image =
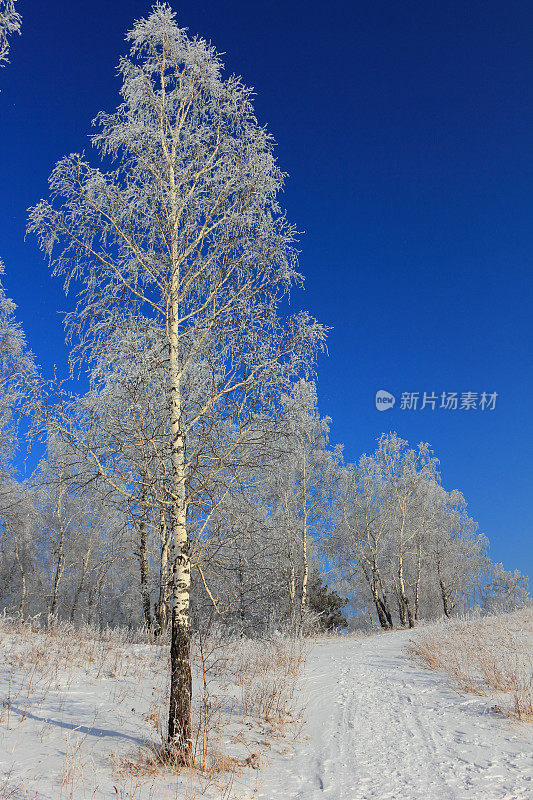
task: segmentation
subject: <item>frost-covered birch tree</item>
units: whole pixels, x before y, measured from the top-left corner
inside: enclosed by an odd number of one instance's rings
[[[36,384],[37,373],[33,356],[27,345],[24,332],[15,315],[16,305],[6,294],[1,279],[4,272],[4,266],[0,258],[0,478],[8,474],[15,445],[19,414],[28,410],[28,403],[32,389]]]
[[[379,473],[385,487],[385,512],[388,519],[387,523],[392,537],[395,556],[394,582],[398,603],[400,619],[403,624],[408,623],[409,627],[414,627],[414,612],[413,605],[407,585],[406,572],[409,555],[416,549],[418,529],[416,522],[416,510],[418,506],[418,489],[422,482],[438,480],[437,466],[438,462],[427,443],[420,443],[416,448],[410,448],[407,441],[403,440],[394,433],[381,436],[375,456]]]
[[[72,365],[86,363],[93,370],[108,337],[145,319],[159,326],[164,340],[164,400],[169,466],[162,499],[167,505],[173,545],[173,598],[171,628],[171,683],[168,738],[183,756],[190,747],[190,710],[191,686],[189,604],[191,580],[189,515],[193,505],[208,516],[210,488],[233,462],[240,463],[262,447],[279,406],[280,392],[288,392],[297,375],[308,374],[316,352],[324,338],[324,329],[303,312],[284,320],[279,310],[292,285],[300,283],[295,249],[296,233],[275,200],[285,178],[273,156],[274,140],[255,118],[251,92],[237,76],[222,77],[223,64],[213,47],[178,26],[169,5],[157,3],[148,17],[138,20],[127,36],[131,52],[120,61],[122,102],[114,113],[100,113],[95,121],[98,131],[91,139],[106,165],[95,166],[83,155],[68,155],[57,164],[50,178],[50,197],[31,209],[29,229],[36,232],[55,273],[79,293],[76,309],[66,318],[69,336],[73,342]],[[122,479],[118,459],[88,447],[87,454],[100,476],[128,497],[132,487]],[[83,442],[83,433],[58,411],[56,426],[63,436]]]
[[[482,602],[483,608],[491,613],[499,613],[512,611],[525,605],[530,601],[528,590],[528,577],[522,574],[517,570],[511,571],[505,570],[502,563],[496,563],[491,568],[489,574],[489,580],[483,588],[482,595]]]
[[[426,484],[421,500],[420,531],[421,546],[426,557],[427,583],[433,585],[435,594],[439,598],[443,614],[448,618],[455,611],[460,600],[466,601],[468,596],[474,594],[474,582],[480,583],[482,574],[488,569],[487,542],[486,538],[478,533],[478,524],[467,514],[467,505],[464,497],[458,490],[446,491],[439,484]]]
[[[390,586],[390,566],[392,558],[390,535],[385,508],[385,487],[374,459],[363,454],[356,468],[350,464],[340,472],[340,490],[337,502],[336,526],[328,548],[342,576],[350,585],[359,587],[360,595],[370,594],[369,599],[374,605],[381,628],[393,628],[393,618],[389,600]]]
[[[15,9],[15,0],[0,0],[0,66],[4,66],[8,59],[10,44],[9,37],[13,34],[20,33],[21,21],[21,16]]]
[[[35,377],[35,367],[32,354],[28,349],[22,327],[15,317],[16,304],[6,294],[1,278],[5,273],[4,263],[0,257],[0,478],[6,475],[15,443],[16,421],[15,413],[21,410],[29,388]],[[20,32],[21,17],[15,10],[15,0],[0,0],[0,66],[4,66],[8,62],[9,38],[12,34]]]
[[[329,418],[321,418],[318,411],[316,385],[311,381],[299,380],[290,394],[281,398],[284,412],[279,439],[279,454],[270,471],[271,492],[277,511],[277,524],[280,528],[285,545],[290,608],[293,621],[302,620],[308,605],[308,585],[312,550],[316,541],[328,526],[328,516],[338,476],[338,470],[342,457],[342,447],[329,448]]]

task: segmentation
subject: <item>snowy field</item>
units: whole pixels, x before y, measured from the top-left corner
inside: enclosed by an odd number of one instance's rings
[[[202,662],[196,657],[198,764],[203,750],[202,709],[209,714],[207,775],[201,778],[185,771],[177,777],[158,765],[154,753],[164,722],[168,662],[164,648],[112,638],[102,642],[68,630],[46,634],[4,627],[0,631],[1,662],[0,765],[0,800],[82,800],[112,798],[127,800],[249,799],[280,800],[522,800],[533,797],[532,725],[494,711],[494,697],[459,693],[446,673],[428,669],[408,650],[410,640],[428,632],[429,628],[357,638],[325,638],[312,641],[297,684],[294,672],[302,653],[289,644],[273,641],[267,645],[234,642],[230,648],[211,643],[204,654],[208,673],[208,703],[202,704]],[[305,704],[306,725],[300,723],[298,709]]]

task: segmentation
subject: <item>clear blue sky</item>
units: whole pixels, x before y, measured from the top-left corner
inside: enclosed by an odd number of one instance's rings
[[[490,537],[492,558],[533,575],[532,534],[532,398],[533,124],[533,5],[522,0],[378,1],[338,0],[332,3],[232,0],[184,1],[175,6],[180,24],[214,42],[229,67],[257,89],[256,112],[277,139],[279,163],[290,175],[283,200],[291,219],[304,231],[300,269],[307,275],[306,291],[294,299],[331,327],[328,356],[319,362],[320,411],[333,417],[333,440],[343,442],[350,462],[373,449],[380,431],[394,429],[410,442],[429,440],[441,461],[444,486],[462,490],[482,531]],[[0,251],[7,267],[6,288],[17,304],[30,343],[47,375],[55,364],[65,371],[66,353],[59,311],[70,307],[57,280],[51,278],[34,240],[23,241],[26,209],[47,192],[46,179],[58,157],[88,147],[89,122],[100,109],[112,110],[118,102],[116,64],[125,47],[122,36],[133,20],[149,12],[149,3],[127,0],[79,2],[19,0],[24,35],[13,40],[10,65],[0,72]],[[495,411],[403,411],[398,407],[380,414],[374,407],[375,391],[499,392]]]

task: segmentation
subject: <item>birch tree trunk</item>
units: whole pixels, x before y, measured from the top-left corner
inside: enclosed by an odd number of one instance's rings
[[[390,629],[394,629],[394,624],[392,614],[388,600],[387,596],[384,593],[383,597],[382,602],[383,607]]]
[[[362,558],[360,564],[360,566],[366,581],[370,589],[380,625],[384,629],[388,629],[389,625],[386,616],[384,606],[379,595],[378,582],[379,578],[377,568],[375,563],[371,566],[372,574],[369,573]]]
[[[239,612],[241,627],[241,636],[243,636],[246,628],[246,613],[245,590],[245,581],[240,554],[239,557],[237,569],[237,573],[239,597]]]
[[[406,612],[405,610],[405,606],[402,599],[400,594],[398,592],[397,597],[398,613],[400,624],[401,626],[405,626],[407,622]]]
[[[26,597],[26,573],[24,568],[23,561],[20,556],[19,548],[17,542],[15,545],[15,555],[20,572],[21,576],[21,594],[19,606],[19,617],[22,621],[24,617],[24,609]]]
[[[398,573],[400,596],[401,603],[405,610],[407,617],[407,621],[410,629],[414,627],[414,621],[410,601],[406,591],[404,577],[404,573],[403,554],[400,552]],[[403,623],[401,624],[405,624],[405,614]]]
[[[288,581],[289,605],[290,619],[291,623],[291,627],[294,627],[295,621],[295,601],[296,591],[295,568],[294,563],[291,557],[290,570]]]
[[[440,585],[442,602],[443,604],[443,610],[444,614],[448,619],[450,616],[450,611],[448,601],[448,595],[444,581],[441,578],[439,582]]]
[[[402,512],[402,518],[399,536],[398,574],[399,590],[400,599],[399,601],[400,605],[405,611],[399,613],[403,624],[405,624],[405,612],[407,616],[409,628],[414,628],[414,623],[413,616],[409,599],[406,591],[404,577],[404,541],[407,512],[407,497],[403,496],[401,504]]]
[[[175,500],[171,516],[172,531],[175,561],[171,623],[171,676],[168,732],[169,744],[176,747],[182,758],[186,757],[191,748],[191,706],[192,680],[190,650],[191,643],[190,630],[190,599],[191,577],[189,545],[186,522],[184,455],[184,437],[179,428],[179,421],[173,416],[172,427],[177,429],[173,440],[172,455]],[[172,411],[177,412],[179,405]]]
[[[378,587],[378,578],[375,570],[374,569],[371,584],[371,590],[380,624],[383,629],[389,629],[389,625],[386,617],[384,605],[379,596]]]
[[[56,615],[57,607],[59,586],[64,569],[64,529],[62,517],[62,490],[60,489],[56,504],[56,514],[59,533],[56,567],[54,576],[49,614],[52,616]]]
[[[171,248],[172,280],[170,290],[167,329],[169,345],[171,457],[172,505],[170,519],[173,554],[173,596],[171,622],[171,675],[168,732],[168,743],[177,749],[182,759],[186,760],[191,749],[191,699],[192,691],[190,615],[191,568],[190,561],[190,546],[187,528],[185,441],[182,418],[181,366],[179,352],[179,305],[180,271],[177,241],[178,215],[173,158],[170,152],[169,159],[172,222]]]
[[[392,614],[389,603],[387,591],[386,591],[382,581],[380,572],[378,571],[377,573],[379,584],[381,588],[382,603],[384,612],[386,616],[389,627],[392,630],[394,626]]]
[[[308,565],[308,534],[307,491],[306,470],[304,465],[303,478],[303,502],[302,547],[302,554],[303,570],[302,579],[301,602],[300,615],[303,620],[307,603],[307,597],[308,575],[309,570]]]
[[[417,568],[415,590],[415,620],[419,621],[420,597],[421,570],[422,546],[420,542],[418,545]]]
[[[64,569],[64,530],[60,522],[60,533],[58,545],[56,568],[54,577],[51,601],[50,606],[50,615],[55,616],[57,609],[59,586]]]
[[[74,596],[70,617],[70,621],[73,622],[75,618],[76,612],[78,607],[79,599],[85,587],[85,583],[87,574],[89,561],[92,548],[92,542],[91,542],[82,561],[82,570],[80,580]]]
[[[160,538],[161,542],[160,565],[159,592],[159,596],[156,615],[159,635],[164,635],[168,629],[170,596],[172,588],[170,585],[169,564],[170,539],[166,521],[166,513],[162,511],[160,517]]]
[[[149,583],[149,567],[147,549],[147,527],[145,498],[143,495],[139,534],[139,557],[140,577],[141,599],[142,610],[145,628],[149,629],[152,625]]]

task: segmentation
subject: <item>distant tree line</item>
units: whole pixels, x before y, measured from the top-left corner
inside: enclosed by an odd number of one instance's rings
[[[314,383],[301,380],[281,401],[291,412],[277,420],[277,434],[272,436],[271,451],[263,450],[261,462],[241,471],[237,481],[225,481],[209,518],[191,514],[192,627],[198,629],[214,614],[232,629],[257,636],[270,626],[305,627],[310,617],[323,630],[353,625],[412,626],[419,620],[462,614],[478,605],[483,611],[510,610],[528,602],[527,578],[490,561],[487,540],[469,514],[463,494],[442,488],[435,458],[426,444],[413,449],[394,433],[381,436],[375,453],[350,466],[343,463],[341,448],[328,446],[328,420],[319,417]],[[168,512],[155,507],[145,496],[127,499],[99,478],[73,447],[50,434],[46,457],[30,480],[22,483],[5,467],[0,486],[0,606],[24,618],[37,614],[99,625],[147,626],[156,635],[166,634],[171,621],[173,555]],[[13,432],[7,424],[3,441],[12,446]]]

